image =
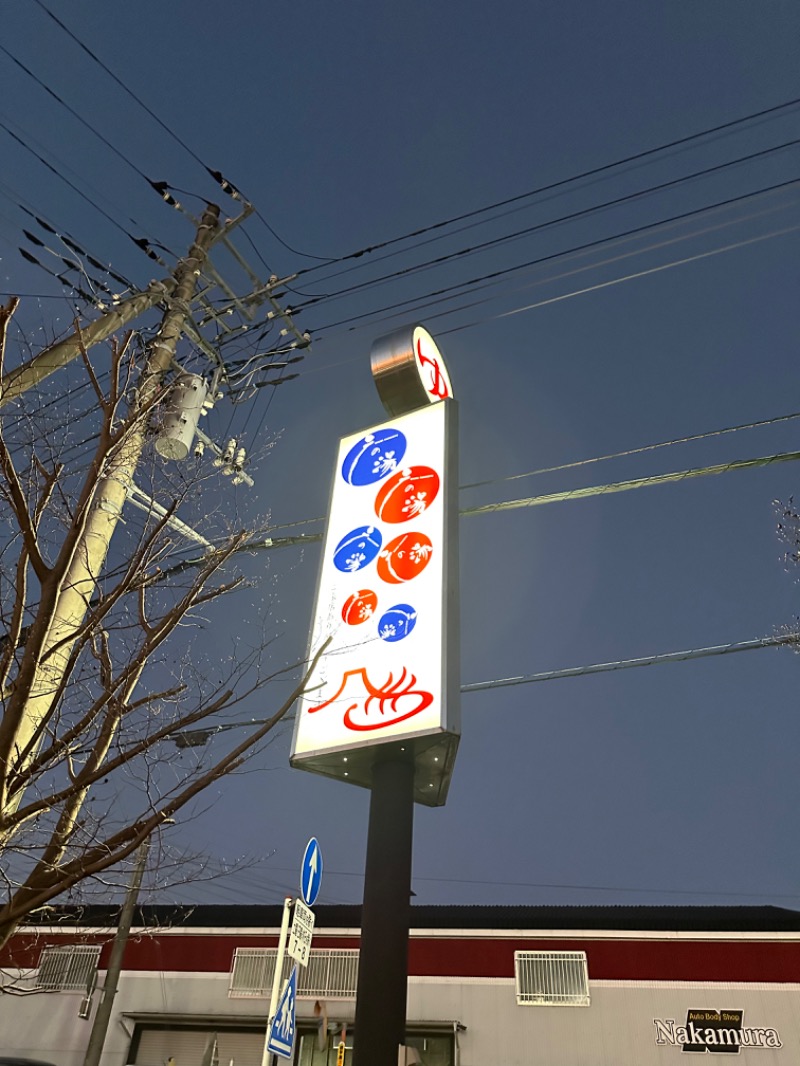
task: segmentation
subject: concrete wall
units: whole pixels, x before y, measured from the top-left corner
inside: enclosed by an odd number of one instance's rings
[[[687,1060],[679,1046],[657,1045],[653,1018],[670,1019],[684,1025],[687,1009],[744,1009],[744,1026],[776,1028],[784,1045],[780,1048],[743,1048],[734,1061],[740,1066],[798,1066],[800,1062],[800,985],[734,985],[673,983],[591,982],[591,1007],[517,1007],[513,979],[469,979],[412,978],[409,985],[409,1019],[418,1022],[459,1022],[467,1028],[459,1036],[460,1066],[644,1066],[684,1066]],[[145,972],[123,974],[102,1066],[125,1066],[133,1024],[121,1018],[124,1013],[201,1017],[205,1015],[256,1018],[266,1013],[266,999],[228,999],[228,974],[195,975]],[[0,994],[0,1050],[54,1062],[59,1066],[81,1066],[92,1022],[77,1018],[81,995],[62,993],[19,997]],[[330,1018],[352,1020],[354,1003],[327,1002]],[[311,1019],[312,1001],[300,1001],[299,1014]],[[731,1061],[702,1057],[701,1064]]]

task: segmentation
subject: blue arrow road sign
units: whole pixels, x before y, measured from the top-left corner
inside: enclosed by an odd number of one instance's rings
[[[276,1014],[271,1024],[268,1036],[267,1050],[282,1057],[291,1058],[296,1026],[296,1015],[297,969],[295,965],[285,986],[277,1005]]]
[[[309,907],[313,905],[317,898],[320,889],[323,870],[323,863],[321,851],[316,838],[311,838],[306,847],[301,868],[301,895],[304,903]]]

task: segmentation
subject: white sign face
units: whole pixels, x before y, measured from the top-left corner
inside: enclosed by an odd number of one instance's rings
[[[448,730],[446,650],[454,620],[448,617],[448,507],[451,521],[457,521],[446,461],[452,403],[436,403],[340,441],[310,646],[310,656],[331,638],[312,680],[313,689],[300,701],[292,759],[301,765],[303,757]]]
[[[299,899],[295,902],[292,925],[287,950],[288,954],[304,967],[308,965],[315,921],[314,913]]]

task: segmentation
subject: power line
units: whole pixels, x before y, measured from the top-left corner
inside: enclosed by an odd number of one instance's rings
[[[690,469],[626,481],[609,483],[492,504],[460,509],[459,517],[513,510],[610,494],[682,481],[698,477],[715,475],[740,470],[755,469],[771,465],[800,459],[800,452],[790,452]],[[290,529],[304,525],[325,523],[322,516],[272,527],[266,531],[268,535],[242,543],[234,552],[251,552],[309,545],[323,541],[323,533],[306,533],[276,537],[270,535],[280,529]],[[185,569],[206,563],[207,556],[185,560],[163,571],[159,576],[160,581]]]
[[[765,427],[793,420],[800,417],[800,412],[788,414],[686,436],[581,460],[536,469],[518,474],[461,485],[460,490],[472,489],[585,466],[604,461],[627,457],[681,444],[694,442],[744,430]]]
[[[345,255],[339,258],[337,262],[360,257],[389,246],[526,199],[531,198],[630,164],[739,126],[797,106],[800,102],[800,97],[691,134],[633,154],[545,185],[539,186],[517,195],[449,218]],[[298,273],[307,274],[322,268],[309,266]]]
[[[379,314],[403,308],[409,313],[414,309],[410,304],[419,305],[420,301],[453,293],[452,300],[468,294],[464,291],[485,282],[495,282],[514,273],[583,253],[628,239],[725,208],[774,192],[796,186],[798,179],[791,179],[702,207],[647,223],[607,236],[484,274],[453,285],[449,285],[421,296],[413,297],[358,315],[352,315],[316,329],[315,335]],[[435,317],[457,312],[488,300],[482,299],[441,313]],[[471,324],[459,328],[470,328]]]
[[[335,259],[327,258],[325,263],[338,262],[362,256],[388,246],[518,202],[606,172],[700,140],[794,107],[800,102],[800,97],[773,106],[636,153],[558,181],[497,202],[365,248]],[[194,151],[75,34],[40,0],[35,0],[38,6],[121,88],[171,137],[224,188],[227,183],[219,172],[213,171]],[[311,256],[287,245],[257,211],[258,216],[280,243],[297,254]],[[43,87],[60,102],[69,107],[37,78]],[[307,273],[320,267],[310,267],[299,272]],[[131,164],[149,182],[144,174]],[[109,144],[111,148],[119,154],[118,150]],[[318,260],[326,257],[312,256]]]
[[[786,634],[781,636],[760,638],[741,642],[659,654],[644,657],[593,664],[586,666],[561,669],[461,685],[461,693],[468,693],[552,680],[584,676],[627,669],[686,661],[774,647],[797,645],[800,641],[800,634]]]
[[[461,516],[494,513],[610,494],[678,482],[700,477],[757,468],[800,459],[800,450],[743,460],[735,460],[727,463],[717,464],[606,484],[591,486],[463,509],[459,512]]]
[[[36,74],[4,46],[0,43],[0,51],[4,54],[17,66],[22,70],[59,104],[63,107],[78,121],[91,132],[110,150],[141,177],[150,183],[150,179],[136,164],[110,141],[86,119],[51,88]]]
[[[218,183],[229,195],[240,192],[223,177],[221,173],[210,168],[178,134],[168,125],[125,83],[60,19],[40,0],[33,0],[51,20],[52,20],[130,97]],[[317,256],[295,249],[283,240],[256,208],[255,213],[275,239],[289,251],[307,258],[319,259],[329,264],[330,258]],[[142,174],[151,186],[150,179]]]
[[[664,264],[603,282],[564,294],[529,304],[479,320],[457,326],[440,332],[441,336],[477,326],[486,322],[508,317],[563,301],[578,296],[598,291],[629,281],[638,279],[680,266],[706,259],[725,252],[735,250],[794,232],[800,229],[800,225],[794,225],[736,242]],[[436,318],[486,302],[482,300],[430,316]]]
[[[307,300],[299,307],[308,307],[320,302],[333,300],[383,283],[438,267],[453,260],[471,256],[562,224],[585,218],[610,208],[633,202],[640,199],[725,170],[730,167],[764,158],[772,154],[800,144],[800,137],[772,147],[748,154],[729,161],[704,168],[693,173],[630,193],[517,230],[505,235],[454,251],[419,264],[415,264],[390,273]]]
[[[776,898],[796,899],[800,897],[800,893],[766,893],[762,891],[746,892],[734,892],[694,889],[673,889],[618,885],[593,885],[565,883],[551,883],[426,876],[414,874],[413,879],[414,883],[423,882],[522,888],[635,893],[662,895],[704,896],[771,899]],[[241,873],[233,872],[229,877],[245,882],[245,888],[248,880],[256,891],[261,883],[259,874],[253,875],[248,870]],[[364,872],[331,869],[326,866],[325,870],[326,876],[350,877],[363,879]],[[269,872],[293,874],[294,868],[278,867],[269,863]]]
[[[143,238],[136,238],[130,232],[76,185],[72,182],[58,169],[27,143],[4,123],[0,120],[0,127],[19,144],[62,181],[117,229],[127,237],[150,258],[160,261],[158,256],[150,249],[150,243]],[[129,219],[136,225],[140,225],[135,220]],[[166,249],[170,255],[175,255],[170,250]]]

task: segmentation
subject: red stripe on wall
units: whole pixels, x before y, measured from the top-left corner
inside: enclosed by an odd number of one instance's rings
[[[510,978],[514,977],[514,951],[586,951],[590,980],[654,980],[737,982],[800,983],[800,942],[787,941],[583,940],[538,940],[507,938],[412,938],[409,948],[409,974],[415,976]],[[148,934],[132,938],[127,947],[124,964],[125,970],[229,973],[236,947],[276,947],[277,937],[253,935],[208,935],[187,933],[162,936]],[[79,937],[60,934],[35,937],[17,935],[0,955],[0,966],[36,968],[42,948],[49,944],[104,943],[100,967],[104,967],[111,944],[108,934]],[[358,948],[357,938],[319,935],[314,938],[314,948]]]

